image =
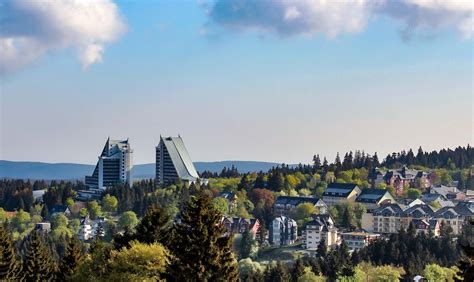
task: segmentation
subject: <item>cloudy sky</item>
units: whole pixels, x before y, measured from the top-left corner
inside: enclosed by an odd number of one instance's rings
[[[252,160],[308,163],[315,152],[332,160],[337,152],[359,149],[384,156],[389,152],[421,147],[431,150],[473,143],[473,3],[469,0],[402,0],[398,1],[378,0],[331,1],[325,0],[261,0],[169,1],[57,0],[0,0],[0,159],[33,161],[94,163],[106,138],[129,138],[135,151],[135,163],[154,162],[154,149],[161,135],[182,135],[194,161],[228,160]]]

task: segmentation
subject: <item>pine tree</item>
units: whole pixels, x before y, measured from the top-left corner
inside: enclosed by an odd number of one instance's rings
[[[290,281],[291,276],[288,270],[287,266],[280,261],[278,261],[274,267],[268,267],[268,271],[266,271],[265,277],[265,281],[278,282],[285,282]]]
[[[240,243],[239,254],[239,259],[244,259],[249,257],[251,253],[252,249],[252,246],[255,240],[251,232],[247,230],[242,234],[242,238]]]
[[[33,230],[29,235],[26,242],[24,251],[24,255],[23,268],[25,275],[25,279],[28,281],[50,281],[55,279],[56,273],[56,267],[55,263],[52,259],[49,251],[44,242],[44,241],[39,232]]]
[[[210,197],[201,193],[187,202],[181,212],[178,220],[173,229],[173,237],[168,247],[172,253],[173,257],[169,272],[173,280],[184,281],[196,281],[217,280],[236,281],[238,277],[237,263],[231,249],[231,239],[224,235],[227,231],[225,227],[221,224],[221,216],[212,206],[212,201]]]
[[[75,271],[82,257],[81,252],[81,247],[80,242],[77,237],[73,237],[68,240],[67,248],[64,255],[62,258],[59,269],[60,269],[59,275],[61,280],[63,280],[70,275]]]
[[[300,258],[298,258],[295,263],[291,271],[292,281],[297,281],[299,277],[303,275],[305,271],[305,266],[304,261]]]
[[[0,226],[0,280],[15,280],[20,279],[20,274],[21,266],[16,260],[15,252],[11,238],[4,226]]]

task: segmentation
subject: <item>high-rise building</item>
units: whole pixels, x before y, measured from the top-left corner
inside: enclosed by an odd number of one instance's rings
[[[108,138],[101,154],[99,155],[97,163],[92,176],[85,176],[85,182],[89,189],[93,189],[103,190],[107,187],[120,183],[127,184],[131,186],[133,182],[132,175],[132,166],[133,168],[132,155],[133,151],[131,148],[128,140],[111,140]]]
[[[183,141],[181,137],[160,137],[160,141],[156,149],[156,183],[167,185],[174,183],[178,180],[191,183],[196,181],[199,177],[197,172],[186,149]]]

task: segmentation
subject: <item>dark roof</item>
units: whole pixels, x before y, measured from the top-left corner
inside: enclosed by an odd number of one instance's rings
[[[473,216],[474,214],[474,202],[461,202],[456,205],[457,206],[451,207],[443,207],[436,211],[436,217],[449,218],[460,217]]]
[[[429,205],[425,204],[417,204],[405,210],[403,213],[404,216],[408,216],[416,218],[426,217],[430,217],[434,215],[434,211],[433,210]]]
[[[374,210],[373,213],[375,215],[391,216],[395,215],[400,214],[403,212],[403,209],[399,204],[395,203],[391,203],[393,204],[382,205]]]
[[[315,197],[308,197],[290,196],[280,196],[276,199],[275,204],[288,205],[296,206],[303,203],[311,203],[315,205],[320,201],[320,199]]]
[[[323,196],[338,197],[342,197],[346,198],[355,188],[358,188],[357,184],[351,183],[331,183],[331,185],[330,183],[325,191],[324,190]]]
[[[369,203],[377,203],[388,191],[384,189],[366,188],[364,188],[359,196],[357,197],[356,202]]]
[[[49,210],[50,214],[57,213],[64,213],[66,211],[67,207],[66,205],[55,205]]]
[[[310,221],[306,223],[304,227],[306,228],[306,226],[311,225],[317,226],[319,227],[323,227],[323,230],[327,231],[333,228],[334,228],[334,226],[332,218],[327,214],[320,214],[318,215],[313,215],[313,220]]]

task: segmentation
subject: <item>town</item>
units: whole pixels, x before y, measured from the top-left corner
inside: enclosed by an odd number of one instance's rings
[[[232,238],[235,252],[241,260],[239,265],[249,263],[266,265],[274,261],[296,262],[301,257],[320,258],[322,250],[338,250],[343,246],[352,257],[361,255],[377,242],[389,241],[402,232],[411,232],[421,238],[445,238],[450,235],[458,243],[464,235],[463,229],[472,230],[474,214],[474,190],[470,189],[474,181],[474,169],[463,169],[454,181],[447,170],[423,168],[412,164],[408,166],[397,161],[398,168],[383,168],[376,157],[360,152],[346,154],[342,162],[337,155],[335,163],[322,162],[317,154],[312,165],[289,166],[284,164],[273,168],[267,173],[261,172],[239,173],[235,167],[223,169],[220,173],[197,172],[181,137],[161,137],[156,149],[155,179],[134,180],[132,172],[133,164],[133,150],[129,140],[107,140],[99,156],[94,171],[81,182],[21,182],[20,194],[29,189],[33,197],[12,195],[13,199],[3,199],[7,208],[15,211],[3,211],[3,219],[9,219],[14,239],[21,239],[32,229],[43,234],[49,234],[58,240],[64,236],[75,236],[87,246],[98,240],[111,242],[135,229],[141,217],[146,216],[147,206],[158,203],[169,213],[171,220],[177,220],[184,191],[189,195],[205,193],[212,198],[212,205],[221,215],[219,222],[226,230],[224,235]],[[408,273],[412,276],[424,270],[419,268],[394,270],[396,276]],[[417,158],[426,162],[430,155],[419,150]],[[11,180],[3,180],[2,187],[14,185]],[[472,155],[472,148],[457,148]],[[397,157],[405,158],[405,151]],[[324,275],[331,275],[327,270]],[[471,249],[474,241],[470,241]]]

